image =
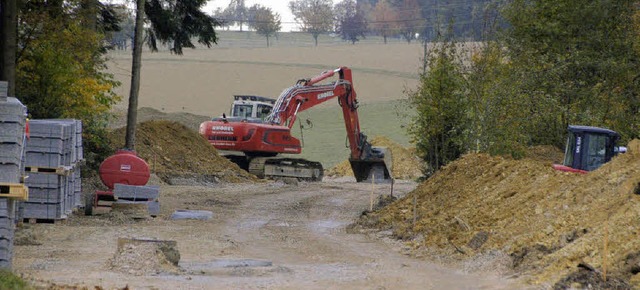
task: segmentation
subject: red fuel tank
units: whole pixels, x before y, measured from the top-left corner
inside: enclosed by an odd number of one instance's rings
[[[102,181],[109,189],[113,190],[115,182],[116,183],[139,186],[146,185],[150,177],[150,172],[148,164],[144,160],[137,156],[134,151],[124,150],[118,150],[115,154],[105,159],[101,164],[99,168],[100,177]]]

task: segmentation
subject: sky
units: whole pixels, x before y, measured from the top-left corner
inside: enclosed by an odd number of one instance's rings
[[[274,12],[279,13],[281,17],[282,27],[282,31],[299,30],[298,25],[293,22],[295,22],[294,17],[288,7],[289,0],[245,0],[245,6],[248,8],[255,4],[259,4],[263,6],[271,8]],[[223,9],[227,7],[232,0],[209,0],[208,4],[205,6],[204,11],[209,14],[212,14],[215,9],[219,7],[223,8]],[[332,2],[337,2],[336,0]]]

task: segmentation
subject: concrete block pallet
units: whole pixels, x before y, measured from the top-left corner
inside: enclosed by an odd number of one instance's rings
[[[5,95],[0,95],[0,183],[10,183],[15,184],[21,182],[23,175],[23,158],[26,120],[27,108],[16,99]],[[0,87],[4,87],[4,81]]]
[[[82,124],[79,120],[67,119],[48,119],[44,120],[31,120],[29,124],[31,138],[26,142],[25,153],[26,172],[29,176],[26,183],[32,191],[33,198],[26,202],[21,203],[19,210],[22,219],[31,221],[43,221],[47,222],[64,219],[75,209],[82,205],[81,190],[81,183],[79,163],[82,159]]]
[[[7,96],[8,88],[7,82],[1,81],[0,86],[0,202],[0,269],[11,269],[12,265],[13,249],[13,242],[15,234],[16,208],[16,202],[14,198],[18,197],[25,198],[28,196],[28,188],[21,183],[24,179],[24,158],[25,132],[27,111],[26,107],[15,98]]]
[[[47,221],[51,220],[66,219],[67,215],[64,211],[64,203],[45,203],[25,202],[21,202],[18,210],[20,214],[20,218],[24,220],[42,220]]]
[[[160,209],[160,204],[158,200],[159,194],[159,186],[137,186],[121,184],[116,183],[114,186],[114,196],[119,203],[146,203],[148,207],[148,211],[151,216],[158,216]]]

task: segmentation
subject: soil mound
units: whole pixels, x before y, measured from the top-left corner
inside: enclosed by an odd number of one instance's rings
[[[396,179],[403,179],[408,180],[415,179],[423,175],[421,171],[423,167],[421,160],[415,153],[415,149],[411,148],[406,148],[388,138],[381,136],[374,136],[370,142],[373,146],[382,147],[387,147],[387,150],[390,150],[393,158],[392,171],[393,177]],[[336,177],[341,176],[353,176],[353,172],[351,168],[348,160],[345,160],[328,170],[325,174],[328,176]]]
[[[561,164],[564,159],[564,152],[560,149],[554,146],[550,145],[540,145],[538,146],[534,146],[529,148],[525,156],[527,158],[528,158],[540,161],[545,162],[556,164]]]
[[[119,247],[114,256],[108,260],[108,265],[110,269],[128,274],[139,276],[144,275],[155,275],[163,273],[180,273],[181,269],[176,265],[167,259],[166,255],[158,245],[152,244],[127,244]]]
[[[377,228],[391,230],[394,236],[403,239],[418,252],[429,252],[466,261],[496,251],[504,252],[511,257],[511,270],[529,275],[531,283],[555,282],[577,271],[579,264],[588,265],[600,274],[606,271],[608,277],[631,281],[640,281],[640,230],[640,140],[633,140],[628,147],[628,153],[619,155],[599,169],[584,175],[555,171],[545,162],[526,158],[521,160],[478,154],[468,154],[446,166],[405,197],[383,209],[363,216],[360,224],[375,224]],[[572,281],[585,287],[589,281]]]
[[[196,132],[175,121],[149,121],[138,124],[136,131],[136,151],[139,156],[149,163],[150,169],[166,182],[171,184],[171,180],[181,176],[188,178],[195,176],[208,176],[207,180],[211,182],[241,182],[257,180],[254,176],[241,169],[237,165],[218,155],[217,150],[212,146]],[[125,128],[120,128],[111,133],[110,138],[113,148],[123,148],[124,142]]]

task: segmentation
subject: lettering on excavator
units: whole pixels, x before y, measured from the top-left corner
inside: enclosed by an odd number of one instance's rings
[[[317,97],[318,100],[327,99],[325,98],[333,97],[333,93],[331,92],[326,92],[324,93],[318,94]]]

